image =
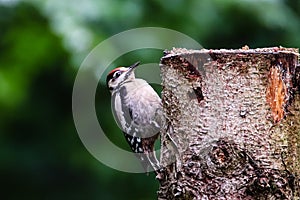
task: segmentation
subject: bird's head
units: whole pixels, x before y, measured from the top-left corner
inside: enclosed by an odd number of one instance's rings
[[[117,88],[126,81],[129,80],[135,79],[134,70],[140,63],[141,62],[136,62],[136,63],[128,67],[120,67],[116,68],[109,72],[108,76],[107,74],[106,83],[107,87],[109,90],[111,92]]]

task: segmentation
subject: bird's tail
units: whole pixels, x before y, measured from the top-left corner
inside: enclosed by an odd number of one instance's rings
[[[141,162],[141,164],[145,171],[148,173],[152,171],[156,172],[157,171],[160,169],[160,165],[156,157],[156,156],[155,152],[146,152],[144,153],[138,153],[137,156]]]

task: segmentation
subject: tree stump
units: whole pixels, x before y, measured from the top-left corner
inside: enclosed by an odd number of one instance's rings
[[[299,199],[300,195],[299,183],[300,165],[300,70],[297,49],[279,47],[256,49],[245,48],[236,50],[196,50],[176,49],[166,52],[161,61],[161,70],[163,90],[162,95],[163,106],[166,117],[166,124],[162,131],[161,163],[164,167],[158,177],[161,183],[158,195],[158,199]]]

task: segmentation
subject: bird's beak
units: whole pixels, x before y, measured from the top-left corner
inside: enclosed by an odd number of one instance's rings
[[[134,65],[129,66],[129,70],[131,70],[131,71],[135,69],[140,63],[140,61],[137,62],[133,64]]]
[[[140,61],[137,62],[132,65],[128,67],[128,71],[126,73],[126,78],[125,79],[127,79],[127,77],[131,75],[131,74],[138,65],[139,67]]]

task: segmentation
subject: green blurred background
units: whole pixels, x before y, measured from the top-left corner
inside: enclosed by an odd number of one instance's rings
[[[239,48],[246,44],[252,48],[275,46],[300,47],[300,0],[152,0],[146,1],[134,0],[130,1],[118,0],[29,0],[25,1],[9,0],[0,0],[0,165],[1,199],[141,199],[155,199],[158,186],[153,174],[130,174],[114,170],[97,161],[85,148],[78,137],[72,118],[72,87],[78,69],[83,60],[96,45],[113,35],[131,28],[150,26],[169,28],[179,31],[193,38],[206,48]],[[101,124],[111,140],[122,148],[129,149],[113,119],[110,110],[110,98],[101,78],[96,98],[102,101],[96,105]],[[138,60],[144,62],[158,62],[162,52],[150,50],[142,54],[133,54],[122,57],[115,62],[116,66],[121,64],[128,65]]]

